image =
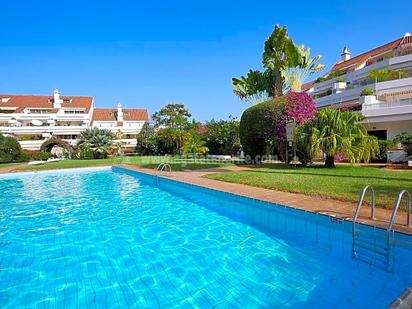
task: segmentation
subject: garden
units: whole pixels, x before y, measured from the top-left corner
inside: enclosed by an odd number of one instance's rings
[[[296,44],[288,34],[287,27],[276,26],[264,44],[262,58],[263,70],[249,70],[245,76],[232,78],[233,94],[251,105],[243,113],[239,120],[231,116],[227,119],[199,122],[192,118],[191,112],[181,103],[169,103],[151,116],[153,121],[145,124],[137,136],[135,149],[126,149],[120,141],[122,136],[105,129],[95,128],[85,129],[75,146],[55,137],[46,140],[38,151],[22,150],[15,137],[0,135],[0,167],[9,167],[14,170],[35,170],[108,165],[123,163],[153,168],[162,162],[169,162],[175,171],[227,166],[233,164],[248,165],[246,170],[209,175],[213,179],[284,191],[299,193],[356,202],[360,189],[367,184],[372,184],[381,196],[379,206],[391,207],[395,195],[401,188],[410,188],[412,184],[412,171],[392,171],[384,168],[354,166],[371,162],[386,162],[387,151],[399,145],[406,151],[408,157],[412,157],[412,135],[405,133],[399,134],[394,141],[381,140],[369,134],[362,123],[365,119],[361,113],[346,107],[317,109],[313,98],[301,90],[304,82],[313,74],[320,72],[324,67],[320,55],[311,56],[309,48]],[[401,76],[402,72],[378,70],[370,73],[364,82],[390,80]],[[27,165],[27,161],[44,161],[54,157],[62,157],[66,160],[44,165]],[[229,162],[208,160],[208,155],[230,155],[233,160]],[[317,81],[334,78],[338,81],[345,82],[339,70]],[[364,88],[361,95],[373,95],[373,90]],[[344,161],[347,165],[336,164]]]

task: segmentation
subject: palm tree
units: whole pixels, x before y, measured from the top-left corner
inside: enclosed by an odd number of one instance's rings
[[[312,58],[310,56],[310,49],[303,46],[296,45],[288,35],[287,28],[276,25],[274,30],[264,44],[264,51],[262,56],[262,60],[265,71],[253,70],[249,70],[248,74],[239,78],[232,78],[232,84],[234,88],[234,93],[242,99],[254,103],[260,103],[271,98],[282,96],[289,89],[296,92],[300,92],[303,81],[311,74],[316,73],[323,69],[324,65],[319,63],[322,55],[318,55]]]
[[[310,144],[311,156],[316,155],[322,151],[326,156],[324,166],[328,168],[335,168],[334,160],[334,156],[338,154],[342,154],[349,159],[353,163],[360,160],[369,162],[372,156],[378,152],[378,143],[376,137],[369,136],[365,127],[360,123],[366,118],[359,113],[351,112],[342,112],[337,109],[325,108],[319,111],[315,114],[316,120],[311,120],[296,131],[296,137],[304,144]]]
[[[109,153],[113,146],[114,134],[110,131],[105,129],[101,129],[95,127],[86,129],[81,133],[80,138],[77,144],[82,150],[89,149],[93,150],[94,158],[106,158],[108,153]]]
[[[285,72],[287,67],[289,66],[288,63],[289,54],[296,54],[296,46],[288,35],[286,26],[282,27],[276,25],[274,30],[266,41],[264,45],[263,60],[263,66],[272,73],[275,81],[275,86],[274,97],[282,96],[283,92],[283,88],[285,83]]]
[[[310,54],[310,48],[306,48],[302,44],[301,46],[297,46],[288,50],[288,62],[287,67],[284,74],[285,75],[286,87],[295,92],[300,92],[303,83],[311,74],[315,74],[324,69],[325,65],[320,63],[321,55],[317,55],[311,59]]]
[[[270,72],[266,71],[262,72],[258,70],[249,70],[246,76],[242,76],[239,78],[232,78],[232,84],[234,89],[234,93],[242,100],[244,100],[254,104],[260,103],[267,100],[271,97],[273,97],[274,91],[274,83],[273,76]]]

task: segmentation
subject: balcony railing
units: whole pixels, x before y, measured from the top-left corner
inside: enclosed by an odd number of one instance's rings
[[[41,133],[45,132],[58,133],[62,133],[71,132],[73,131],[80,132],[86,129],[88,127],[86,126],[1,126],[0,128],[0,132],[7,133]]]
[[[367,111],[372,110],[383,109],[400,107],[407,106],[412,106],[412,98],[409,98],[411,99],[396,101],[392,102],[388,101],[389,102],[383,101],[381,101],[377,103],[371,104],[363,104],[362,107],[362,111]]]

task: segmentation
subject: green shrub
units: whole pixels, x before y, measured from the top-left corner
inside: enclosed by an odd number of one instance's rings
[[[404,78],[408,77],[408,73],[404,71],[399,71],[392,69],[379,69],[373,71],[368,74],[368,77],[374,82],[381,82]]]
[[[373,161],[376,162],[387,162],[387,151],[392,149],[396,146],[396,142],[395,141],[387,140],[378,140],[379,152],[374,156]]]
[[[396,140],[400,141],[405,150],[407,154],[408,158],[412,158],[412,135],[408,133],[404,132],[403,132],[397,136],[396,139]]]
[[[23,150],[22,153],[23,155],[26,159],[26,161],[37,161],[41,160],[43,161],[47,160],[50,156],[50,153],[44,151],[38,150]]]
[[[6,137],[1,134],[0,135],[0,163],[20,162],[25,161],[28,159],[22,154],[22,150],[20,145],[18,141],[13,137]]]
[[[342,77],[343,76],[339,76],[335,78],[335,82],[337,83],[340,82],[346,82],[347,81],[346,78]]]
[[[318,77],[315,81],[316,83],[320,83],[326,80],[328,80],[324,77]]]
[[[223,120],[217,121],[213,119],[209,122],[207,122],[205,128],[206,132],[200,135],[205,139],[206,143],[205,147],[209,148],[209,153],[219,155],[236,154],[239,149],[240,144],[239,139],[239,121],[232,117],[227,120]]]
[[[81,147],[80,152],[80,156],[79,154],[80,159],[85,160],[94,159],[95,157],[95,153],[91,147],[85,146],[83,147]]]
[[[278,97],[278,98],[255,105],[245,110],[241,117],[239,131],[241,144],[246,154],[250,156],[254,163],[258,156],[268,154],[269,147],[280,141],[275,138],[279,135],[279,131],[284,129],[285,122],[286,98],[284,97]]]
[[[154,128],[150,126],[151,125],[147,122],[146,122],[137,136],[136,152],[142,155],[154,155],[158,153],[156,138],[156,132]]]
[[[362,89],[362,90],[360,95],[363,96],[375,95],[375,90],[369,88],[366,88]]]

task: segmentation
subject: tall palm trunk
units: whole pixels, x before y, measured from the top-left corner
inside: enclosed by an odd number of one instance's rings
[[[283,81],[280,70],[279,69],[275,69],[274,72],[275,80],[275,84],[274,97],[281,97],[283,94]]]
[[[326,155],[324,167],[327,168],[335,168],[334,156],[332,155]]]

